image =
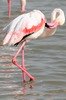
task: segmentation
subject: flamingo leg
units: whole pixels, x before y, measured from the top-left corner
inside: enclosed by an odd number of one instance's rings
[[[23,45],[22,52],[22,67],[26,70],[24,63],[24,47]],[[26,75],[24,71],[23,72],[23,80],[26,81]]]
[[[24,51],[23,50],[25,49],[23,49],[26,42],[25,40],[17,52],[12,60],[13,64],[19,67],[23,72],[23,78],[25,82],[26,80],[26,75],[31,79],[29,80],[34,80],[34,77],[29,74],[26,70],[25,65],[24,67],[24,53],[22,58],[23,59],[22,63],[23,62],[22,66],[20,66],[16,61],[16,59],[21,50],[22,50],[22,54]]]
[[[21,12],[25,12],[26,0],[21,0],[20,4],[21,2]]]
[[[10,18],[11,14],[11,0],[8,0],[8,15]]]

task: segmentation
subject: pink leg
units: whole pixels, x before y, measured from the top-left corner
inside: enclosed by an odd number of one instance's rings
[[[32,80],[35,80],[33,76],[32,76],[22,67],[16,62],[14,61],[13,63],[17,66],[23,71],[24,71],[26,75],[30,78],[30,82]]]
[[[24,47],[23,45],[22,52],[22,67],[26,70],[24,63]],[[26,81],[26,75],[24,71],[23,72],[23,80]]]
[[[25,12],[26,0],[21,0],[21,12]]]
[[[8,15],[10,18],[11,14],[11,0],[8,0]]]
[[[25,75],[26,75],[31,79],[29,80],[34,80],[34,77],[29,74],[26,70],[24,66],[24,61],[23,62],[23,66],[20,66],[16,61],[16,59],[19,53],[22,49],[24,46],[26,42],[25,40],[21,46],[12,60],[13,64],[15,64],[17,66],[23,71],[24,81],[26,81],[26,79]],[[22,59],[24,60],[24,58]]]

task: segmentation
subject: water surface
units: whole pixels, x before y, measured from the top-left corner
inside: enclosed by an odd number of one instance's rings
[[[26,45],[25,50],[25,65],[27,69],[28,72],[35,77],[35,81],[33,82],[29,82],[23,83],[21,70],[16,67],[16,66],[12,64],[11,60],[17,51],[20,46],[20,45],[16,47],[7,45],[5,46],[1,46],[3,38],[4,37],[6,33],[4,33],[0,34],[0,100],[66,100],[66,22],[63,26],[58,28],[55,35],[49,38],[45,39],[36,40],[32,41]],[[34,9],[38,9],[42,11],[45,15],[48,21],[49,20],[50,20],[52,10],[55,8],[62,8],[66,15],[66,0],[27,0],[26,12],[28,12]],[[0,31],[13,19],[19,15],[21,14],[20,11],[20,4],[19,0],[12,0],[12,17],[9,19],[7,15],[7,0],[0,0]],[[17,61],[21,64],[21,54],[20,52],[18,59],[17,57]],[[28,76],[27,79],[28,80],[29,80]]]

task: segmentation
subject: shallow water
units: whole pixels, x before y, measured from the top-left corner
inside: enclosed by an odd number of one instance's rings
[[[25,50],[25,64],[28,72],[35,77],[35,81],[33,82],[29,82],[23,83],[21,70],[16,67],[16,66],[12,64],[11,60],[12,58],[15,54],[20,46],[20,45],[16,47],[12,46],[1,46],[3,38],[4,37],[6,33],[4,33],[0,34],[0,100],[66,100],[66,22],[63,26],[58,28],[54,36],[50,37],[51,38],[36,40],[32,41],[26,45]],[[26,12],[28,12],[34,9],[38,9],[42,11],[45,15],[48,21],[49,19],[50,21],[50,14],[54,8],[62,8],[66,15],[66,0],[45,0],[47,1],[41,0],[27,0]],[[19,0],[12,0],[12,17],[9,19],[7,15],[7,0],[0,0],[0,32],[9,22],[20,14],[20,4]],[[18,58],[17,59],[20,64],[21,62],[21,53],[20,53]],[[29,80],[28,78],[27,76],[27,80]]]

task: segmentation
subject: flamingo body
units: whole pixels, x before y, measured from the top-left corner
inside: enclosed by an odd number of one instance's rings
[[[19,16],[15,19],[8,25],[2,30],[6,31],[8,33],[5,38],[3,44],[9,43],[10,44],[15,44],[22,40],[23,38],[29,36],[28,39],[30,38],[31,39],[37,38],[41,33],[42,35],[42,31],[43,32],[46,20],[44,15],[38,10],[35,10],[29,13],[25,14]]]

